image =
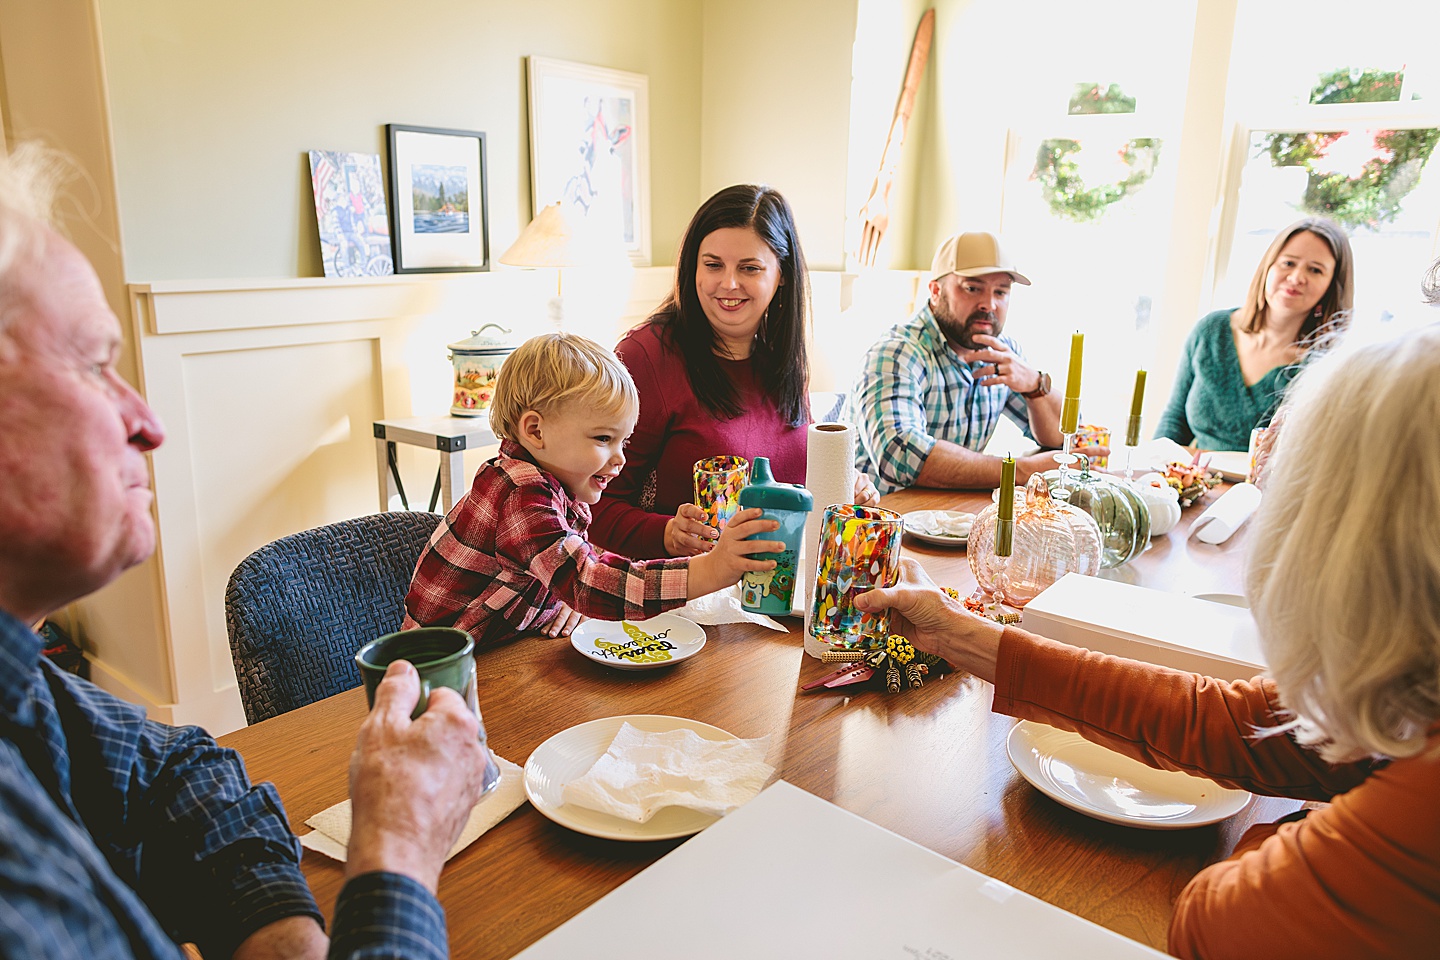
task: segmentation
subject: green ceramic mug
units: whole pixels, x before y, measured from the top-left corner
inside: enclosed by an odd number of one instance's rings
[[[376,689],[390,664],[398,660],[410,661],[420,676],[421,693],[411,718],[418,718],[427,708],[431,689],[445,687],[453,690],[465,699],[480,724],[479,735],[482,747],[486,746],[487,736],[478,705],[476,673],[472,638],[464,630],[448,627],[425,627],[385,635],[362,646],[355,656],[364,683],[368,704],[373,707]],[[486,793],[498,783],[500,772],[486,747],[487,767],[484,781]]]

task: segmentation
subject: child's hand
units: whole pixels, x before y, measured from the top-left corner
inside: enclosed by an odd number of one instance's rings
[[[677,557],[692,556],[708,552],[713,549],[719,531],[707,524],[705,512],[693,503],[683,503],[678,508],[675,516],[667,521],[664,533],[664,545],[668,555]]]
[[[532,629],[549,637],[568,637],[586,618],[562,602],[556,611],[547,618],[536,622]]]
[[[687,596],[691,600],[737,583],[746,571],[766,571],[774,568],[776,561],[754,559],[751,554],[779,553],[787,548],[782,541],[761,539],[747,540],[752,535],[768,533],[779,528],[778,520],[760,519],[763,512],[760,508],[750,508],[733,515],[712,550],[691,560]]]

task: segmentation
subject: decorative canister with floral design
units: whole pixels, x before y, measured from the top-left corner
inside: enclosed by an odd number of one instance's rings
[[[454,388],[451,415],[471,417],[486,415],[492,401],[497,377],[504,360],[517,348],[505,338],[512,331],[494,323],[488,323],[466,339],[447,345],[454,368]],[[498,334],[487,335],[486,331],[494,329]]]

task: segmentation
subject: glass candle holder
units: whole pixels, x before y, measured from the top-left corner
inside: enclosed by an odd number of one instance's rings
[[[706,523],[722,532],[729,519],[740,509],[739,495],[742,489],[749,484],[750,464],[745,458],[737,456],[716,456],[697,461],[694,465],[694,481],[695,503],[706,515]]]
[[[866,648],[876,643],[883,643],[889,634],[889,611],[869,613],[859,610],[854,603],[855,597],[874,588],[894,586],[898,582],[903,521],[899,514],[882,508],[835,503],[826,508],[822,522],[811,607],[810,632],[815,639],[832,647],[847,648]]]

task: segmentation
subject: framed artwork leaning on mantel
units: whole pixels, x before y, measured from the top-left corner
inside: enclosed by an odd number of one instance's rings
[[[396,273],[487,271],[490,267],[486,173],[486,136],[483,132],[387,124],[391,225]]]

